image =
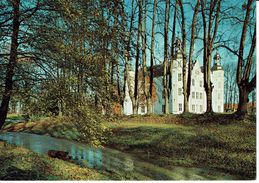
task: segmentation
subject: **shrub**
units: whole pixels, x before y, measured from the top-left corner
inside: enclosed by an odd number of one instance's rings
[[[106,127],[104,124],[104,120],[102,116],[97,114],[87,106],[85,105],[81,105],[72,109],[71,110],[69,115],[67,118],[69,123],[71,123],[76,129],[80,134],[80,139],[78,140],[97,146],[102,144],[106,142],[107,136],[111,132]]]

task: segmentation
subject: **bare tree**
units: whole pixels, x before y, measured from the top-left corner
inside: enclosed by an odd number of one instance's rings
[[[9,103],[11,96],[13,87],[13,83],[14,69],[17,63],[18,47],[18,40],[20,25],[20,0],[14,0],[10,3],[12,3],[13,13],[13,19],[12,32],[11,45],[10,56],[7,68],[4,91],[0,108],[0,130],[3,125],[5,121],[7,115]]]
[[[130,23],[129,28],[127,32],[125,37],[126,39],[125,59],[125,63],[124,80],[123,91],[124,95],[123,99],[125,98],[126,92],[126,86],[128,86],[128,90],[131,101],[133,101],[135,100],[134,96],[134,92],[131,87],[131,82],[129,76],[129,61],[131,57],[130,58],[131,44],[131,40],[133,32],[133,27],[135,16],[134,0],[132,0],[131,9]]]
[[[177,18],[178,4],[178,0],[175,1],[174,14],[173,18],[172,33],[171,48],[171,60],[170,62],[168,74],[169,74],[169,92],[173,91],[172,90],[172,73],[173,65],[175,46],[175,40],[176,26]]]
[[[170,96],[169,90],[168,73],[168,33],[169,15],[169,0],[166,0],[165,14],[164,29],[164,55],[163,72],[163,78],[164,96],[164,100],[165,104],[164,109],[164,113],[167,114],[169,113],[169,94]]]
[[[182,64],[183,62],[182,73],[183,90],[184,102],[184,112],[188,112],[189,110],[188,100],[187,91],[186,71],[187,60],[186,49],[186,40],[185,17],[184,8],[182,0],[177,0],[179,1],[179,5],[181,13],[181,22],[182,40],[182,58]]]
[[[252,0],[247,0],[247,3],[242,5],[242,8],[245,12],[245,16],[243,20],[238,17],[230,17],[239,21],[235,24],[238,26],[242,25],[241,33],[239,43],[239,48],[235,51],[235,45],[232,47],[224,44],[219,46],[224,48],[238,57],[237,63],[236,76],[236,80],[238,88],[239,94],[239,100],[237,112],[238,115],[243,115],[247,113],[247,107],[249,94],[255,89],[256,85],[256,72],[251,72],[253,65],[253,58],[255,50],[256,44],[256,28],[255,23],[252,18],[255,6],[255,2]],[[245,49],[248,50],[248,55],[245,54]],[[246,34],[250,34],[250,38],[248,39]],[[234,91],[234,96],[238,92]],[[246,40],[250,40],[250,43],[246,41]]]
[[[147,64],[146,61],[146,47],[147,37],[146,33],[147,9],[147,0],[144,0],[144,18],[142,28],[142,46],[142,56],[143,74],[144,89],[144,93],[146,100],[147,112],[149,115],[151,111],[150,106],[151,108],[150,94],[148,84]]]
[[[252,0],[248,0],[245,9],[246,9],[246,13],[245,18],[243,22],[242,34],[241,34],[239,50],[238,55],[238,62],[236,76],[239,92],[239,102],[238,106],[237,113],[242,114],[243,114],[247,113],[247,109],[248,97],[249,93],[253,91],[256,85],[256,74],[253,75],[251,81],[250,78],[251,68],[253,60],[253,57],[256,45],[256,27],[254,24],[254,28],[252,40],[249,51],[248,57],[246,59],[244,55],[245,42],[250,21],[250,15],[253,8],[254,1]]]
[[[140,39],[142,28],[142,10],[143,12],[142,5],[142,0],[138,0],[139,11],[138,24],[137,42],[136,49],[136,57],[135,70],[135,74],[134,91],[134,100],[132,101],[133,105],[133,113],[136,114],[138,113],[138,103],[139,91],[138,93],[139,85],[139,67],[140,49],[139,50],[140,43]]]
[[[189,55],[188,66],[188,70],[187,87],[187,102],[189,105],[189,101],[191,92],[191,75],[193,59],[194,46],[196,33],[197,21],[198,14],[199,12],[200,0],[197,0],[197,2],[194,10],[192,23],[191,28],[191,37],[190,44]]]
[[[156,0],[154,0],[153,5],[153,10],[152,25],[151,42],[151,48],[150,65],[150,79],[149,92],[148,103],[152,104],[151,105],[152,110],[153,109],[152,100],[151,102],[153,95],[153,85],[154,73],[153,69],[155,57],[154,55],[155,39],[155,26],[156,12],[156,8],[157,4]],[[149,113],[150,112],[148,108],[147,110],[148,110],[147,112]]]
[[[208,16],[206,16],[207,1],[203,0],[201,0],[201,8],[203,27],[203,58],[204,78],[204,86],[206,94],[207,103],[207,107],[206,112],[211,113],[209,112],[213,112],[212,107],[212,92],[213,88],[211,80],[211,68],[212,54],[214,42],[215,38],[217,34],[219,22],[219,18],[221,6],[221,0],[210,0],[209,3],[209,7]]]

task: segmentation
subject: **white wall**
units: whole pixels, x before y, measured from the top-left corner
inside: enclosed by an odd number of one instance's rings
[[[200,66],[198,62],[197,61],[193,67],[191,78],[191,90],[189,104],[189,111],[193,113],[204,113],[206,110],[206,106],[203,105],[207,102],[206,101],[204,86],[204,80],[203,78],[204,76],[201,70]],[[194,96],[193,98],[193,94],[194,92]]]
[[[216,70],[212,72],[212,81],[213,85],[212,98],[212,107],[214,112],[224,112],[224,70]]]
[[[130,89],[133,93],[134,89],[134,73],[135,75],[134,71],[129,71],[129,76],[130,84],[130,88],[126,82],[125,94],[124,105],[123,112],[125,115],[129,115],[133,114],[133,110],[132,103],[129,93],[129,91]]]
[[[183,86],[182,75],[183,64],[182,63],[182,56],[181,54],[177,54],[177,56],[176,60],[173,61],[172,76],[172,89],[171,93],[172,97],[171,96],[172,104],[172,110],[168,112],[175,114],[179,114],[183,112],[184,106]],[[182,106],[182,109],[183,110],[179,111],[179,104],[183,105]],[[178,79],[179,73],[181,76],[181,80]],[[180,88],[180,92],[179,90]]]
[[[129,95],[128,86],[126,83],[126,94],[125,92],[126,96],[125,94],[124,105],[124,109],[123,107],[124,113],[125,115],[129,115],[133,114],[132,102],[130,97]]]

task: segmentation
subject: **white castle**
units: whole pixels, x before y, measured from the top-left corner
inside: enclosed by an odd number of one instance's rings
[[[169,99],[169,113],[178,114],[182,113],[184,108],[184,98],[182,90],[183,86],[183,81],[182,83],[183,76],[182,72],[183,62],[182,63],[181,43],[178,38],[176,44],[177,45],[174,58],[171,62],[173,63],[172,70],[171,82],[172,86]],[[197,59],[193,64],[191,71],[191,89],[189,103],[189,111],[193,113],[204,113],[206,110],[206,95],[203,83],[204,82],[203,78],[204,76],[202,66],[201,68]],[[224,71],[221,65],[221,58],[218,52],[214,56],[213,65],[211,71],[211,80],[213,88],[212,93],[212,107],[213,111],[219,113],[224,112]],[[154,69],[154,82],[156,93],[156,99],[153,103],[152,108],[152,112],[155,114],[164,114],[163,82],[163,65],[157,65]],[[134,70],[129,72],[130,83],[130,87],[126,86],[126,93],[124,101],[124,114],[129,115],[133,114],[132,102],[129,95],[129,88],[133,91],[134,87]],[[147,108],[144,102],[139,105],[138,110],[138,114],[147,114]],[[186,76],[188,73],[188,63],[187,65]]]

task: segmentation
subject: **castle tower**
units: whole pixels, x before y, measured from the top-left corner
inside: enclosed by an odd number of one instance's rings
[[[217,51],[213,59],[213,66],[211,69],[212,74],[211,75],[211,79],[213,84],[212,99],[212,103],[213,111],[216,112],[224,112],[224,71],[221,65],[221,57],[219,53]]]
[[[183,112],[184,104],[183,99],[183,78],[182,69],[183,65],[182,54],[182,44],[181,40],[177,37],[175,43],[174,55],[171,61],[172,63],[172,65],[171,70],[172,68],[171,84],[172,86],[171,95],[169,99],[169,111],[170,113],[179,114]]]

